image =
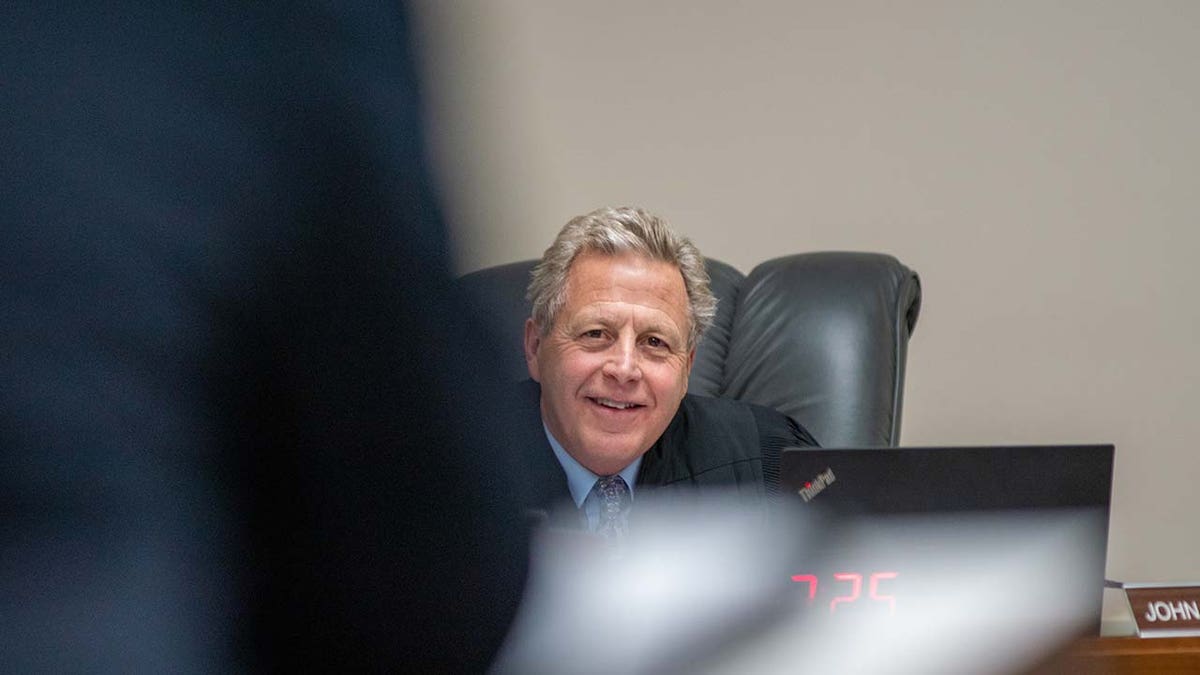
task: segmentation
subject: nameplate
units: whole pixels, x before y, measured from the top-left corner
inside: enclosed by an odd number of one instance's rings
[[[1173,637],[1200,636],[1200,584],[1135,584],[1127,583],[1122,585],[1134,616],[1139,637]]]

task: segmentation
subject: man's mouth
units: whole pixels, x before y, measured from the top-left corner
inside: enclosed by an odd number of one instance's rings
[[[643,405],[635,403],[600,397],[588,397],[591,401],[603,407],[616,410],[625,410],[643,407]]]

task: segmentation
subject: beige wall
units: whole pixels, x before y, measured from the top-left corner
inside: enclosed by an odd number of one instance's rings
[[[904,431],[905,444],[1114,442],[1118,450],[1108,574],[1126,580],[1200,580],[1200,539],[1196,519],[1200,465],[1200,361],[1194,352],[1200,337],[1197,204],[1200,187],[1200,2],[824,2],[429,0],[423,11],[437,156],[463,270],[537,256],[566,218],[604,204],[640,204],[667,216],[708,254],[748,270],[758,261],[787,252],[838,248],[890,252],[922,274],[926,301],[910,352]]]

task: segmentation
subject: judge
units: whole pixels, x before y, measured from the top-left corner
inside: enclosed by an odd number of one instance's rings
[[[738,401],[689,395],[686,391],[697,344],[713,320],[716,304],[701,254],[689,240],[674,233],[662,219],[638,208],[603,208],[568,221],[533,271],[527,293],[533,310],[525,325],[524,350],[531,381],[521,389],[525,428],[532,431],[526,445],[538,506],[547,509],[567,500],[582,512],[581,523],[610,538],[623,535],[634,497],[644,490],[689,490],[723,486],[753,500],[777,491],[781,448],[817,445],[801,424],[774,410]]]

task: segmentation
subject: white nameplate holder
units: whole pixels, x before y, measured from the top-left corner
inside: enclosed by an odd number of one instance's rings
[[[1134,617],[1139,637],[1179,637],[1200,636],[1200,583],[1110,583],[1125,590],[1126,597]]]

